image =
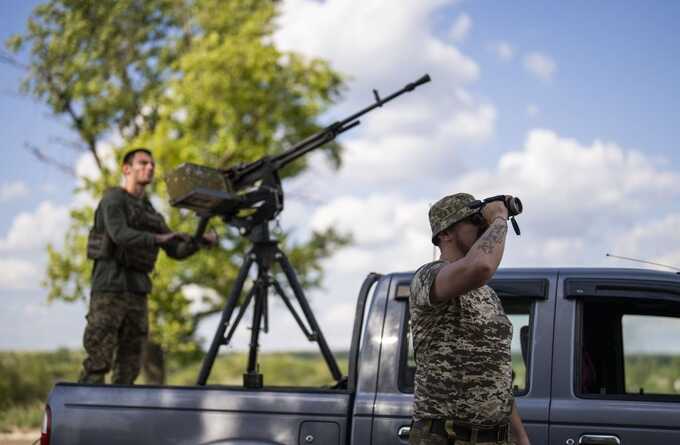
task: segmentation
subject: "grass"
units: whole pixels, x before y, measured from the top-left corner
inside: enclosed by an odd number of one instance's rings
[[[40,428],[45,400],[54,383],[61,381],[76,381],[83,358],[83,352],[62,349],[52,352],[0,352],[0,434],[20,430],[34,430]],[[319,353],[287,352],[262,354],[258,357],[265,386],[322,387],[333,383],[327,367]],[[638,393],[641,387],[648,394],[674,394],[680,396],[680,357],[657,355],[634,355],[626,357],[625,367],[626,375],[626,388],[629,393]],[[246,353],[230,353],[219,356],[216,360],[208,383],[240,386],[247,361]],[[184,364],[170,358],[168,362],[168,385],[193,386],[201,366],[200,360]],[[525,380],[525,370],[520,357],[516,354],[512,359],[515,372],[515,384],[522,390]],[[343,374],[347,373],[348,355],[344,353],[336,356]],[[145,383],[142,376],[137,383]]]

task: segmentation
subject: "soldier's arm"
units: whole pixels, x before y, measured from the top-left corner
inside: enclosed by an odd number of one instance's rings
[[[512,431],[512,434],[515,439],[517,445],[530,445],[529,439],[518,412],[516,406],[515,402],[513,401],[512,411],[510,421],[510,427]]]
[[[193,239],[189,234],[178,234],[178,236],[169,242],[160,245],[161,247],[169,257],[179,260],[189,257],[199,250],[200,246]],[[164,233],[172,233],[171,229],[167,225],[167,224],[163,218],[162,223]]]
[[[474,244],[466,256],[443,267],[438,273],[431,291],[430,299],[434,303],[440,303],[449,301],[471,290],[476,289],[486,284],[491,278],[497,269],[503,256],[507,231],[507,211],[503,203],[497,203],[503,206],[488,206],[484,215],[490,224],[486,231]]]
[[[177,238],[172,241],[161,246],[168,256],[174,259],[180,260],[189,257],[199,250],[200,247],[198,243],[193,240],[189,235],[181,237],[184,239]]]
[[[124,203],[121,198],[113,193],[109,193],[103,199],[101,205],[101,211],[105,228],[108,234],[115,244],[120,246],[141,247],[152,247],[156,242],[155,237],[153,233],[138,230],[131,227],[127,223]]]

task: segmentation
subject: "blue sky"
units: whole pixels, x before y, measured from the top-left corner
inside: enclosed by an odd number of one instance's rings
[[[332,344],[342,346],[350,328],[355,292],[366,272],[414,269],[432,257],[426,216],[427,206],[446,193],[464,190],[480,195],[514,193],[524,200],[526,212],[518,219],[523,230],[522,238],[510,238],[504,266],[632,266],[603,256],[610,252],[680,265],[680,236],[675,234],[680,218],[680,155],[677,150],[680,116],[680,48],[676,24],[680,22],[680,3],[663,1],[626,1],[582,2],[402,0],[398,9],[389,1],[285,0],[275,41],[283,48],[327,59],[350,78],[346,95],[326,118],[341,116],[370,104],[372,87],[386,94],[429,71],[434,81],[363,119],[361,127],[340,137],[347,150],[343,170],[332,173],[322,159],[314,159],[309,173],[286,184],[291,195],[281,222],[304,237],[310,230],[332,224],[354,232],[358,243],[327,261],[326,289],[311,296],[314,302],[333,301],[322,321]],[[0,270],[0,296],[6,308],[0,315],[0,349],[48,349],[63,345],[78,348],[84,322],[85,303],[44,305],[46,291],[35,284],[45,268],[44,243],[58,242],[64,230],[76,180],[35,160],[23,147],[28,142],[85,170],[87,159],[54,143],[54,138],[72,138],[63,120],[50,116],[45,106],[17,93],[21,70],[0,63],[0,119],[5,153],[0,182]],[[0,38],[22,30],[35,1],[0,2]],[[205,327],[207,337],[215,328]]]

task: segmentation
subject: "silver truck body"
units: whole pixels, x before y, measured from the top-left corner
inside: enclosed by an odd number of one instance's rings
[[[371,274],[364,283],[358,301],[350,354],[349,374],[346,389],[265,388],[256,390],[223,386],[187,387],[110,386],[57,384],[48,398],[51,415],[50,444],[274,444],[365,444],[382,445],[407,443],[412,406],[412,366],[408,360],[408,287],[412,273]],[[533,444],[680,444],[680,388],[676,394],[627,393],[623,373],[623,340],[616,330],[622,314],[637,313],[680,318],[680,275],[636,269],[501,269],[491,282],[508,310],[527,308],[523,353],[527,376],[515,399]],[[586,354],[601,368],[586,376]]]

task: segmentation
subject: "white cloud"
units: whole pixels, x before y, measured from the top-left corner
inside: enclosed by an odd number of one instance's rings
[[[290,0],[283,3],[279,30],[275,37],[276,44],[283,49],[293,50],[332,61],[335,68],[373,86],[378,82],[393,77],[396,71],[416,74],[433,70],[439,79],[451,78],[460,81],[469,81],[477,78],[478,68],[474,62],[454,48],[444,44],[430,33],[429,18],[437,8],[455,3],[447,0],[403,0],[397,8],[380,0],[369,0],[359,3],[349,0],[330,0],[323,3],[311,0]]]
[[[449,36],[454,40],[452,41],[459,43],[465,40],[472,26],[472,21],[468,14],[463,13],[458,16],[456,20],[453,24],[449,32]]]
[[[213,301],[220,298],[214,289],[206,288],[196,285],[187,285],[182,288],[183,295],[191,302],[190,309],[193,313],[206,310],[208,307],[207,301]]]
[[[0,185],[0,202],[4,202],[19,198],[21,198],[29,195],[29,190],[25,183],[20,181],[16,181]]]
[[[495,42],[488,45],[487,48],[496,56],[498,60],[505,62],[512,60],[514,57],[515,51],[513,47],[508,42],[504,41],[498,41],[500,42]]]
[[[34,289],[38,287],[39,279],[41,275],[36,266],[31,262],[23,260],[7,259],[0,259],[0,290],[17,290]]]
[[[92,180],[100,179],[101,173],[92,154],[88,152],[81,155],[76,162],[76,174],[78,178],[84,178]],[[100,143],[98,150],[98,155],[103,166],[108,168],[113,171],[116,171],[117,165],[114,148],[115,144],[121,139],[117,137],[112,140],[113,141]]]
[[[568,233],[582,232],[595,222],[613,218],[633,218],[644,211],[655,208],[655,202],[663,202],[680,192],[680,177],[677,173],[661,169],[651,160],[641,153],[633,150],[626,150],[613,143],[594,141],[589,146],[572,139],[562,138],[552,131],[537,129],[529,132],[522,150],[507,152],[501,156],[495,168],[472,171],[451,182],[448,190],[468,190],[479,196],[490,196],[503,193],[519,196],[524,202],[526,215],[522,215],[522,219],[536,222],[537,227],[546,232],[564,231]]]
[[[549,56],[539,52],[531,52],[524,57],[524,66],[526,70],[541,80],[545,82],[551,81],[557,69],[557,63]]]
[[[33,212],[23,212],[16,215],[6,236],[0,240],[0,251],[23,251],[43,248],[49,243],[59,245],[62,241],[69,224],[69,211],[68,207],[55,204],[50,201],[42,201]]]
[[[348,0],[331,0],[324,2],[309,0],[293,0],[284,2],[275,41],[281,48],[329,60],[333,68],[351,76],[345,99],[332,110],[335,118],[343,117],[371,104],[370,89],[378,87],[383,97],[428,72],[433,80],[362,118],[360,127],[342,136],[340,141],[346,149],[343,159],[343,170],[332,174],[315,158],[309,175],[291,181],[293,190],[304,183],[304,190],[323,190],[327,181],[336,183],[332,195],[355,192],[357,187],[375,190],[392,188],[397,182],[412,179],[414,171],[427,171],[429,176],[447,175],[453,161],[474,146],[490,139],[495,132],[497,112],[493,104],[475,97],[466,87],[478,79],[480,70],[477,63],[448,42],[433,34],[430,21],[439,9],[457,3],[446,0],[402,1],[397,9],[380,0],[370,0],[359,3]],[[461,31],[469,19],[464,13],[458,17]],[[423,156],[424,146],[428,155]]]
[[[654,262],[680,268],[680,233],[678,229],[680,225],[680,213],[671,213],[663,216],[639,222],[618,235],[616,240],[612,244],[612,249],[610,253],[621,256],[631,257],[642,260]],[[665,270],[669,269],[649,265],[639,264],[639,267],[647,267]],[[628,266],[634,264],[629,262]]]

